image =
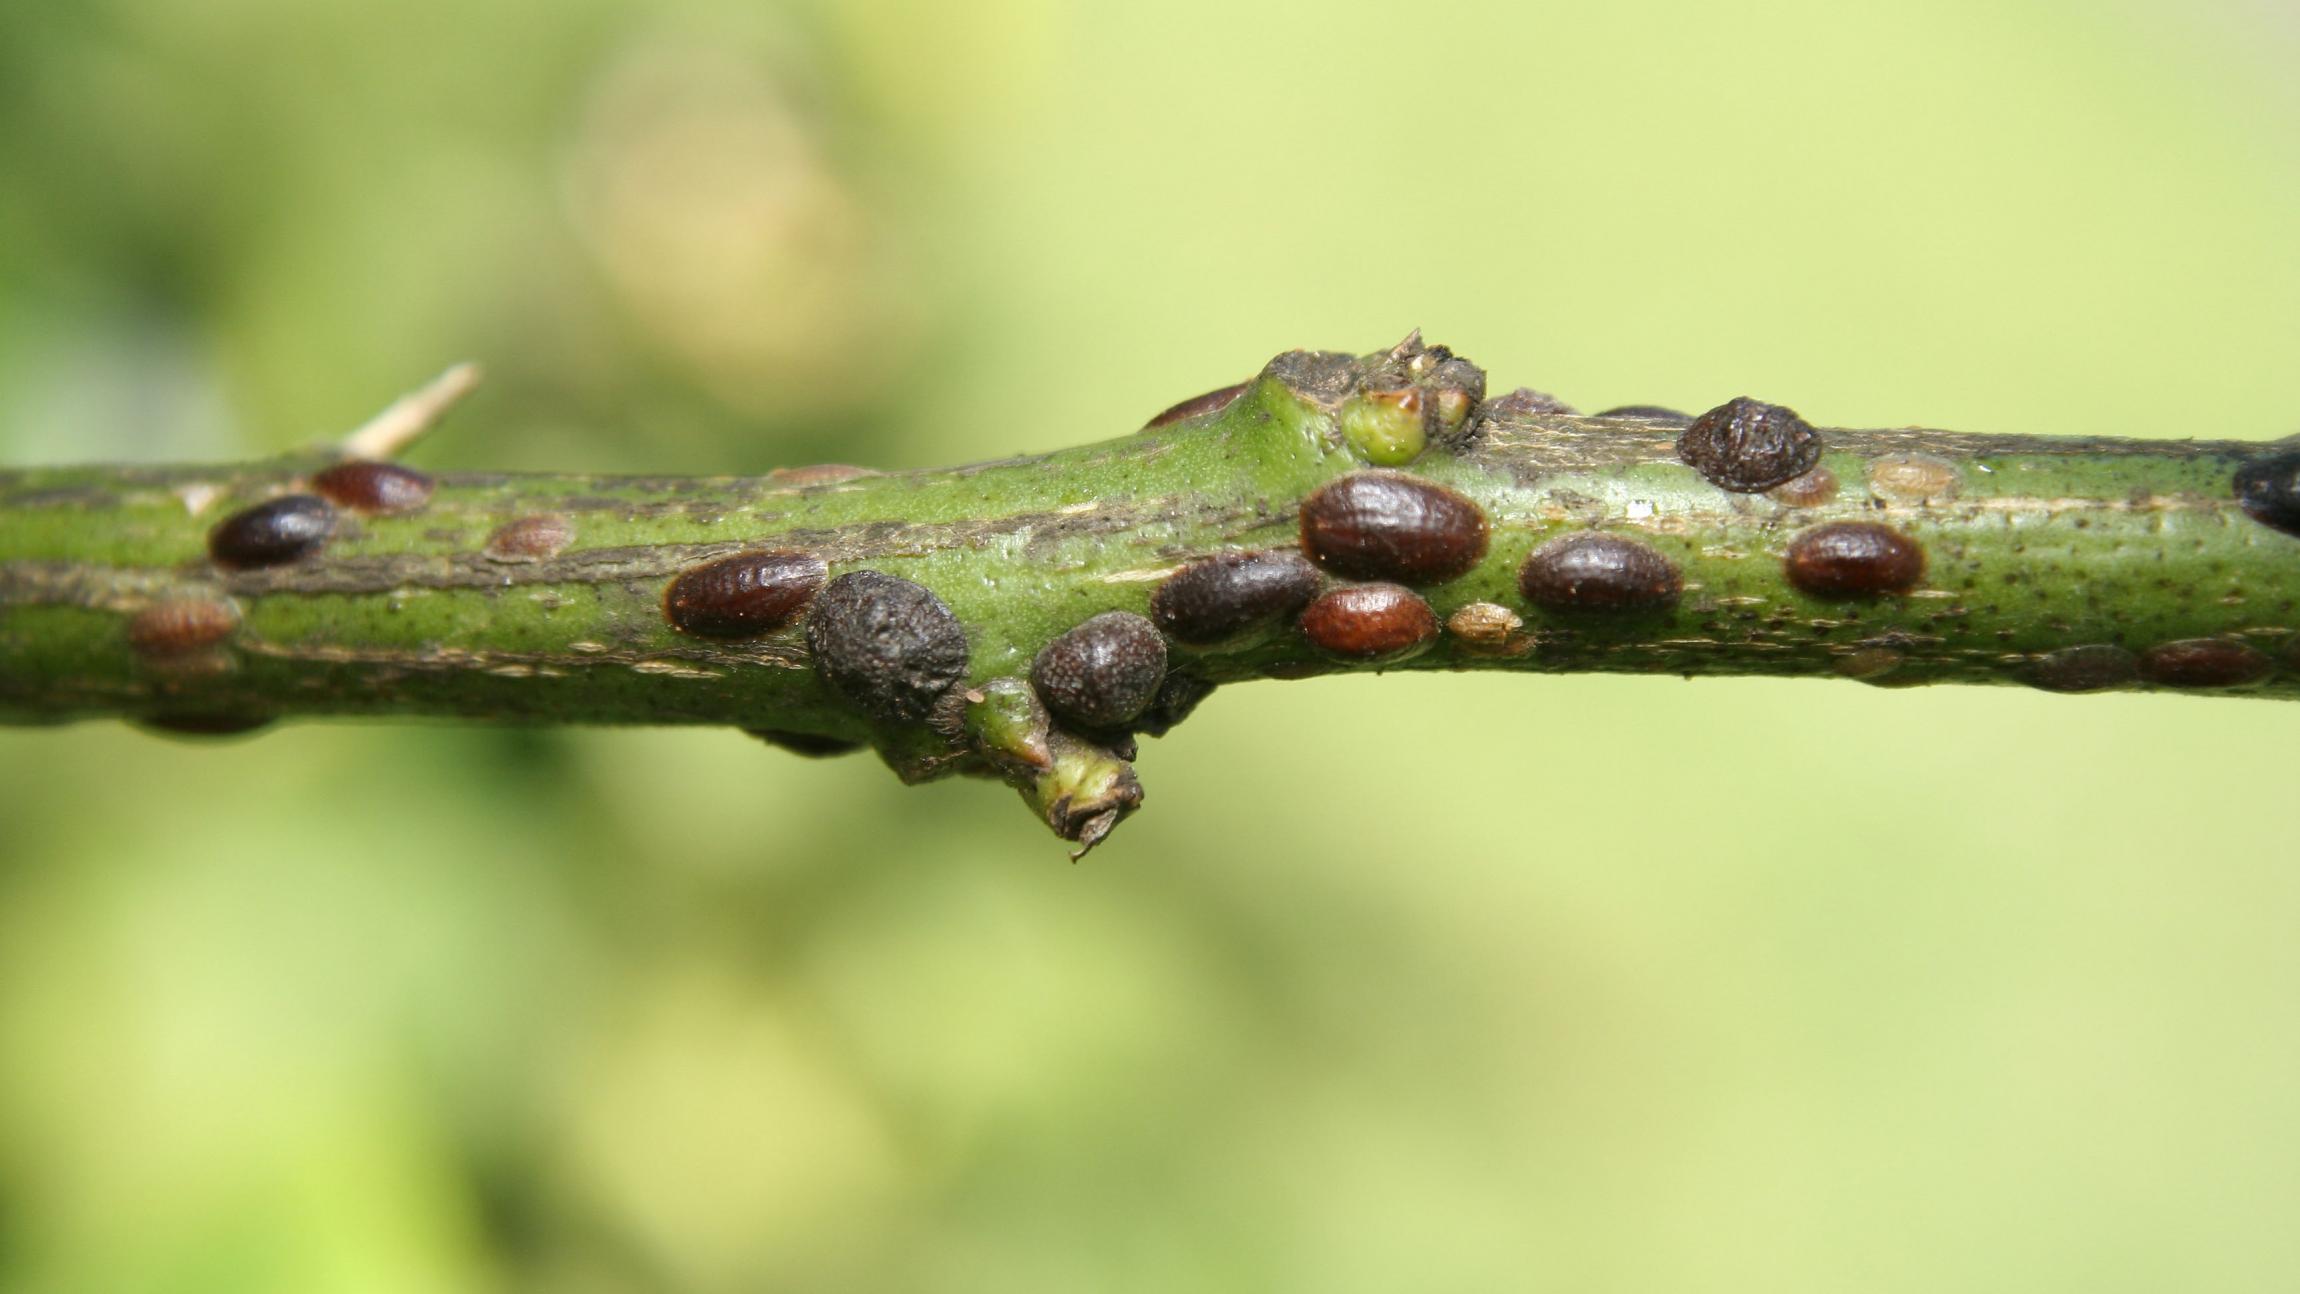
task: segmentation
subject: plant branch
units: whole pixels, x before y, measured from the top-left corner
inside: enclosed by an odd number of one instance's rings
[[[1366,357],[1300,351],[1132,436],[1059,452],[923,472],[815,468],[744,479],[419,473],[355,460],[391,458],[470,386],[471,370],[455,369],[351,438],[350,452],[228,466],[99,466],[0,472],[0,721],[30,723],[118,715],[177,730],[230,731],[285,717],[388,713],[523,722],[730,724],[817,754],[867,742],[912,780],[966,771],[1008,780],[1058,833],[1089,847],[1138,804],[1131,734],[1163,731],[1215,684],[1356,670],[1419,669],[1844,676],[1879,684],[2003,683],[2071,692],[2141,687],[2300,697],[2300,445],[1807,428],[1786,410],[1739,401],[1693,423],[1662,410],[1584,417],[1530,391],[1486,400],[1482,372],[1418,338]],[[1107,611],[1152,619],[1160,635],[1115,646],[1080,626]],[[918,597],[838,579],[865,570]]]

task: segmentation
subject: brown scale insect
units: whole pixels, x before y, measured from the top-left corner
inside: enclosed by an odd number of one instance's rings
[[[767,473],[769,479],[781,485],[804,487],[832,484],[881,475],[876,469],[847,464],[829,463],[804,466],[775,468]]]
[[[828,582],[816,596],[806,627],[806,638],[823,679],[833,690],[872,717],[888,723],[918,722],[929,716],[938,698],[964,676],[970,656],[964,628],[949,607],[932,591],[916,583],[877,571],[850,572]]]
[[[1953,500],[1958,496],[1961,486],[1961,471],[1955,463],[1934,455],[1919,453],[1895,453],[1881,456],[1869,464],[1868,482],[1871,493],[1881,499],[1906,503]]]
[[[1839,479],[1827,467],[1817,467],[1765,492],[1768,497],[1789,507],[1809,508],[1822,506],[1833,500],[1839,491]]]
[[[1530,639],[1521,638],[1519,631],[1524,627],[1522,618],[1507,608],[1491,602],[1472,602],[1457,609],[1446,620],[1446,629],[1462,648],[1480,654],[1516,654],[1519,647],[1530,650],[1533,645]]]
[[[1550,394],[1526,387],[1520,387],[1484,402],[1478,409],[1479,419],[1515,416],[1540,415],[1572,415],[1576,412],[1571,405]]]
[[[2029,667],[2028,680],[2042,690],[2064,693],[2083,693],[2117,688],[2134,682],[2139,672],[2139,662],[2133,653],[2112,644],[2096,643],[2055,650],[2040,657]]]
[[[372,515],[397,515],[419,510],[428,503],[436,486],[431,476],[393,463],[359,460],[339,463],[311,477],[312,490],[341,508]]]
[[[1216,413],[1225,409],[1248,389],[1251,382],[1241,382],[1182,400],[1160,412],[1145,424],[1144,430],[1154,429],[1189,419]]]
[[[1643,543],[1614,535],[1586,531],[1556,539],[1535,550],[1520,567],[1518,583],[1521,594],[1532,605],[1552,612],[1628,612],[1660,610],[1675,604],[1683,589],[1682,575],[1674,562]]]
[[[231,569],[253,569],[288,564],[318,552],[335,529],[337,513],[325,499],[311,494],[290,494],[259,503],[228,516],[209,532],[208,550],[215,563]]]
[[[1822,448],[1820,435],[1793,410],[1742,396],[1701,414],[1680,435],[1675,445],[1680,458],[1718,488],[1741,493],[1762,492],[1806,473],[1818,464]]]
[[[207,599],[171,599],[149,605],[134,615],[127,625],[127,638],[132,648],[141,656],[156,658],[182,656],[221,643],[236,631],[240,616],[230,603]]]
[[[856,752],[864,748],[867,743],[817,734],[771,729],[744,729],[747,734],[786,751],[809,758],[828,758]]]
[[[1671,408],[1647,405],[1629,405],[1615,407],[1602,411],[1592,416],[1603,418],[1633,419],[1657,422],[1682,427],[1694,421],[1691,415]]]
[[[803,610],[827,578],[827,565],[809,552],[779,551],[737,554],[684,570],[666,586],[663,614],[674,629],[698,637],[735,639],[760,636],[784,627]]]
[[[1425,650],[1438,636],[1438,622],[1427,602],[1410,590],[1392,583],[1371,583],[1335,588],[1309,604],[1300,617],[1300,626],[1314,646],[1336,656],[1362,662],[1396,662]]]
[[[1789,545],[1785,561],[1786,578],[1798,589],[1815,597],[1845,598],[1904,592],[1922,580],[1927,561],[1919,543],[1884,525],[1865,522],[1837,522],[1814,527],[1798,534]]]
[[[2218,638],[2198,638],[2172,641],[2156,645],[2141,654],[2139,664],[2140,674],[2154,684],[2176,687],[2211,688],[2236,686],[2256,682],[2273,670],[2273,661],[2264,653],[2244,643]]]
[[[2300,536],[2300,452],[2289,452],[2250,462],[2239,468],[2234,475],[2233,486],[2236,499],[2247,514],[2262,524],[2286,534]]]
[[[1256,552],[1223,553],[1189,565],[1165,579],[1153,593],[1150,606],[1156,626],[1185,646],[1208,647],[1232,642],[1256,629],[1297,613],[1316,593],[1320,577],[1315,567],[1297,550],[1285,549]]]
[[[1140,716],[1155,700],[1166,673],[1166,643],[1150,620],[1132,612],[1110,611],[1092,617],[1049,642],[1035,657],[1029,678],[1046,708],[1078,727],[1091,730],[1116,728]]]
[[[561,514],[534,514],[513,519],[496,528],[484,543],[483,553],[486,558],[499,563],[516,564],[539,562],[557,555],[573,543],[577,533],[571,520]]]
[[[1351,578],[1419,584],[1439,583],[1465,574],[1485,556],[1488,539],[1487,521],[1475,502],[1451,490],[1411,476],[1385,472],[1359,472],[1327,483],[1304,500],[1300,520],[1301,543],[1308,555],[1326,569]]]
[[[1886,647],[1863,647],[1836,658],[1835,669],[1841,676],[1855,680],[1874,683],[1889,676],[1907,661],[1903,651]]]

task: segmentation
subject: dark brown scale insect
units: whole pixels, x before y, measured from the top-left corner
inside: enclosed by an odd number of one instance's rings
[[[1488,532],[1485,516],[1473,501],[1453,491],[1412,476],[1383,472],[1360,472],[1327,483],[1304,500],[1300,523],[1302,546],[1309,556],[1327,569],[1352,578],[1426,584],[1450,580],[1471,570],[1487,552]]]
[[[892,724],[925,720],[939,697],[964,676],[970,654],[963,626],[943,600],[922,585],[876,571],[857,571],[833,579],[816,595],[805,634],[826,684],[870,716]]]
[[[2030,666],[2028,677],[2033,685],[2043,690],[2065,693],[2081,693],[2112,689],[2130,684],[2138,676],[2139,662],[2132,652],[2111,644],[2087,644],[2046,653]]]
[[[2170,641],[2151,648],[2140,655],[2140,673],[2150,681],[2164,686],[2206,688],[2237,686],[2257,681],[2271,672],[2274,663],[2266,654],[2246,644],[2226,639],[2201,638]]]
[[[1529,604],[1553,612],[1631,612],[1661,610],[1674,604],[1682,593],[1683,580],[1676,563],[1641,542],[1610,534],[1587,532],[1556,539],[1535,550],[1520,567],[1518,589]]]
[[[146,729],[169,735],[203,738],[239,736],[261,730],[272,722],[268,716],[245,713],[186,711],[182,712],[165,712],[144,717],[138,721]]]
[[[517,518],[503,524],[490,534],[483,547],[483,555],[494,562],[515,564],[539,562],[557,555],[573,543],[576,533],[572,521],[561,514],[536,514]]]
[[[2260,523],[2287,534],[2300,536],[2300,452],[2290,452],[2248,463],[2236,471],[2233,482],[2235,495],[2241,507]]]
[[[131,647],[140,655],[153,658],[179,656],[213,646],[229,638],[238,629],[239,615],[230,603],[206,599],[172,599],[147,606],[128,621],[127,636]]]
[[[1595,417],[1629,419],[1657,422],[1682,427],[1694,421],[1691,415],[1667,407],[1644,405],[1629,405],[1611,408],[1597,413]]]
[[[1926,565],[1924,551],[1917,542],[1884,525],[1864,522],[1838,522],[1815,527],[1799,533],[1789,544],[1785,564],[1787,579],[1801,591],[1819,597],[1841,598],[1904,592],[1922,580]]]
[[[711,638],[748,638],[770,633],[785,626],[804,609],[828,576],[826,563],[809,553],[787,551],[738,554],[688,569],[669,582],[664,597],[664,614],[672,627],[687,634]]]
[[[1188,419],[1213,414],[1225,409],[1251,386],[1251,382],[1242,382],[1201,394],[1179,402],[1160,412],[1145,424],[1144,430],[1157,428]]]
[[[1407,658],[1430,646],[1438,636],[1438,621],[1426,601],[1410,590],[1391,583],[1371,583],[1335,588],[1312,602],[1301,614],[1300,625],[1312,644],[1325,652],[1352,660],[1392,662]]]
[[[1810,471],[1819,461],[1822,448],[1820,434],[1792,410],[1740,396],[1701,415],[1678,436],[1678,456],[1718,488],[1741,493],[1760,493]]]
[[[864,749],[867,743],[817,734],[769,729],[746,729],[747,734],[789,752],[810,758],[828,758],[851,753]]]
[[[1151,598],[1151,615],[1157,626],[1183,645],[1203,647],[1219,645],[1298,612],[1316,592],[1320,578],[1317,570],[1298,550],[1279,550],[1220,554],[1182,568],[1160,584]]]
[[[436,488],[433,479],[425,474],[396,464],[363,460],[340,463],[315,474],[310,481],[314,491],[336,505],[357,512],[376,515],[402,514],[419,510],[427,504]]]
[[[1483,403],[1479,409],[1480,418],[1501,417],[1516,415],[1571,415],[1576,412],[1570,404],[1552,395],[1526,387],[1520,387]]]
[[[311,494],[292,494],[265,501],[230,515],[211,530],[208,539],[209,554],[217,564],[234,569],[253,569],[293,563],[318,551],[334,531],[337,513],[326,500]]]
[[[1078,727],[1091,730],[1116,728],[1134,719],[1151,705],[1166,674],[1166,643],[1150,620],[1134,613],[1113,610],[1092,617],[1049,642],[1035,657],[1029,678],[1047,708]]]
[[[1215,690],[1215,684],[1178,671],[1169,671],[1151,705],[1133,723],[1133,730],[1154,737],[1161,736],[1186,719],[1204,699]]]

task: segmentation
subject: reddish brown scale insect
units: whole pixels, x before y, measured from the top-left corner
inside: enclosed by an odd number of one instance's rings
[[[812,554],[786,550],[737,554],[688,569],[669,582],[664,597],[664,614],[672,627],[687,634],[711,638],[745,638],[763,635],[784,627],[801,612],[827,579],[827,564]]]
[[[218,565],[235,569],[255,569],[292,563],[318,552],[335,529],[337,514],[331,503],[313,494],[293,494],[275,498],[231,514],[210,531],[208,543],[209,554]]]
[[[872,718],[891,723],[918,722],[931,714],[936,701],[965,675],[970,653],[963,626],[947,605],[930,590],[914,582],[875,571],[857,571],[834,578],[816,595],[805,634],[825,683]]]
[[[1320,578],[1316,568],[1297,550],[1280,550],[1220,554],[1182,568],[1160,584],[1151,598],[1151,615],[1157,627],[1187,646],[1208,647],[1227,643],[1298,612],[1315,594]]]
[[[1919,543],[1884,525],[1864,522],[1838,522],[1812,528],[1798,534],[1789,544],[1785,564],[1787,579],[1800,590],[1816,597],[1845,598],[1904,592],[1922,580],[1927,561]]]
[[[745,729],[747,734],[789,752],[810,758],[828,758],[855,752],[864,748],[866,743],[852,740],[807,733],[769,729]]]
[[[2122,687],[2136,680],[2140,664],[2133,653],[2112,644],[2087,644],[2053,651],[2040,657],[2029,667],[2028,678],[2033,685],[2043,690],[2065,693],[2083,693]]]
[[[344,509],[372,515],[394,515],[416,511],[428,504],[436,485],[430,476],[396,464],[363,460],[340,463],[315,474],[311,480],[313,491]]]
[[[1326,569],[1351,578],[1418,584],[1438,583],[1465,574],[1484,557],[1489,539],[1486,518],[1474,502],[1456,492],[1412,476],[1383,472],[1361,472],[1332,481],[1312,493],[1303,504],[1300,522],[1301,543],[1308,555]]]
[[[1328,653],[1356,661],[1394,662],[1415,655],[1432,644],[1438,636],[1438,621],[1426,601],[1410,590],[1388,582],[1339,587],[1314,600],[1302,613],[1299,624],[1313,645]]]
[[[1827,467],[1816,467],[1767,491],[1766,496],[1789,507],[1809,508],[1822,506],[1834,499],[1839,489],[1839,480]]]
[[[1251,382],[1242,382],[1201,394],[1176,403],[1157,414],[1145,424],[1145,430],[1163,427],[1180,421],[1221,412],[1247,390]]]
[[[1682,432],[1677,441],[1678,456],[1713,484],[1728,491],[1748,493],[1762,492],[1808,472],[1818,463],[1822,448],[1820,435],[1793,410],[1740,396],[1703,414]]]
[[[2141,655],[2139,663],[2141,675],[2160,686],[2210,688],[2238,686],[2261,680],[2273,669],[2273,662],[2266,654],[2246,644],[2227,639],[2201,638],[2170,641],[2151,648]]]
[[[2300,536],[2300,452],[2288,452],[2248,463],[2235,472],[2233,484],[2236,499],[2247,514],[2262,524],[2286,534]]]
[[[1662,610],[1675,604],[1684,585],[1677,565],[1644,543],[1614,535],[1586,531],[1554,540],[1533,551],[1520,568],[1518,582],[1521,594],[1531,605],[1553,612],[1632,612]]]
[[[230,603],[207,599],[173,599],[149,605],[132,617],[127,627],[128,642],[139,655],[152,658],[180,656],[226,641],[238,628],[239,615]]]
[[[1047,709],[1079,727],[1091,730],[1116,728],[1140,716],[1156,698],[1166,672],[1166,646],[1156,627],[1145,616],[1114,610],[1096,615],[1052,640],[1035,656],[1030,680]]]
[[[573,543],[576,533],[572,520],[560,514],[536,514],[517,518],[498,527],[486,540],[482,553],[490,560],[502,563],[530,563],[542,561],[557,555]]]

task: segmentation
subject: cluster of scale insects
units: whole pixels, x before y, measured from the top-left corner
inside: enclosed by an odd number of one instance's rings
[[[1413,474],[1362,469],[1325,483],[1301,502],[1297,546],[1211,554],[1174,570],[1152,592],[1147,615],[1107,610],[1048,641],[1030,667],[1030,695],[1068,729],[1127,751],[1131,732],[1163,733],[1213,686],[1170,668],[1170,647],[1203,652],[1251,643],[1289,624],[1323,654],[1350,663],[1394,664],[1427,649],[1449,631],[1468,651],[1512,655],[1531,649],[1518,612],[1492,602],[1471,602],[1441,623],[1420,591],[1467,575],[1488,553],[1488,520],[1472,499]],[[913,581],[866,568],[832,576],[822,558],[800,550],[737,553],[684,570],[667,584],[662,605],[667,623],[684,634],[720,641],[759,638],[804,619],[804,635],[822,683],[875,722],[896,725],[930,723],[958,742],[959,726],[937,720],[962,689],[970,664],[966,629],[937,593]],[[1820,462],[1823,437],[1791,409],[1739,398],[1696,418],[1640,405],[1599,414],[1678,425],[1677,455],[1715,487],[1808,507],[1829,501],[1838,484]],[[209,554],[221,568],[241,570],[293,563],[319,553],[336,529],[339,510],[382,516],[421,510],[433,492],[430,477],[394,464],[353,460],[316,473],[308,491],[275,498],[232,514],[209,533]],[[1518,568],[1515,587],[1527,606],[1564,617],[1636,615],[1674,608],[1685,586],[1679,566],[1657,549],[1620,535],[1586,530],[1543,543]],[[2030,680],[2053,691],[2089,691],[2144,680],[2170,686],[2221,687],[2257,680],[2273,667],[2267,656],[2242,643],[2197,638],[2158,645],[2139,655],[2109,643],[2069,647],[2038,659]],[[1927,556],[1918,541],[1881,523],[1832,521],[1796,533],[1782,558],[1786,582],[1812,597],[1851,599],[1908,592],[1924,580]],[[219,644],[237,631],[238,615],[227,602],[180,598],[147,606],[129,625],[129,642],[143,656],[179,655]],[[2253,460],[2231,482],[2237,502],[2260,524],[2300,536],[2300,452]],[[488,539],[487,556],[502,562],[542,561],[573,541],[567,520],[549,514],[511,520]],[[1152,425],[1217,413],[1244,389],[1232,386],[1175,406]],[[856,744],[802,732],[759,733],[807,755],[843,752]],[[233,726],[208,716],[155,716],[159,724],[212,732]],[[1954,467],[1912,456],[1889,469],[1919,478]],[[1533,392],[1488,401],[1488,408],[1547,409]]]

